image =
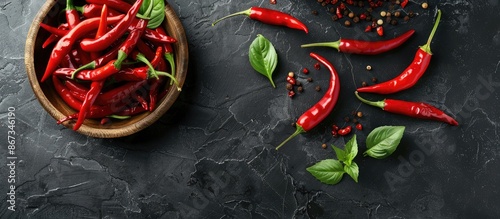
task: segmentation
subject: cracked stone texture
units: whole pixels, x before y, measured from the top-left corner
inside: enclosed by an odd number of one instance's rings
[[[372,34],[363,33],[364,25],[357,24],[348,28],[332,20],[329,13],[315,1],[281,0],[271,6],[267,0],[242,2],[227,0],[168,1],[182,20],[189,40],[190,52],[190,67],[186,84],[180,97],[172,109],[156,123],[140,133],[120,139],[97,139],[83,136],[56,124],[53,118],[44,111],[31,90],[24,68],[24,45],[28,29],[37,11],[45,1],[21,0],[17,1],[3,0],[0,4],[1,45],[0,50],[0,142],[0,187],[3,194],[7,194],[7,110],[15,106],[17,139],[16,212],[7,211],[8,203],[2,200],[0,218],[333,218],[499,218],[500,174],[499,100],[500,96],[500,26],[498,14],[500,4],[497,0],[475,1],[469,0],[429,1],[430,9],[422,10],[417,1],[411,1],[406,10],[414,10],[418,15],[407,23],[387,27],[385,39],[391,38],[411,28],[418,31],[409,41],[395,51],[373,57],[342,54],[330,48],[303,49],[298,46],[304,43],[336,40],[340,37],[373,40],[382,39]],[[418,120],[388,113],[359,103],[352,93],[363,81],[371,82],[372,76],[383,82],[395,76],[409,64],[418,46],[425,43],[433,22],[436,8],[443,10],[442,22],[432,43],[433,59],[429,69],[414,88],[386,97],[431,103],[457,118],[461,126],[453,127],[437,122]],[[322,142],[342,147],[350,138],[332,138],[330,124],[346,125],[343,118],[355,110],[363,111],[364,131],[356,131],[361,152],[365,150],[365,139],[370,130],[381,125],[405,125],[406,131],[398,150],[387,159],[379,160],[359,156],[355,159],[360,169],[359,184],[346,176],[337,186],[322,185],[304,169],[322,159],[335,158],[334,151],[321,149]],[[341,95],[333,113],[315,129],[294,139],[278,152],[273,148],[294,131],[291,123],[324,94],[313,90],[319,84],[325,91],[329,78],[325,68],[314,70],[314,61],[307,54],[312,51],[324,56],[334,64],[340,75]],[[255,5],[286,11],[300,19],[309,27],[310,33],[262,24],[243,17],[235,17],[211,27],[211,22],[224,15],[248,8]],[[274,77],[278,88],[272,89],[266,78],[253,71],[248,61],[248,47],[257,34],[262,34],[274,44],[280,58]],[[284,79],[289,71],[297,72],[297,79],[303,83],[305,92],[291,99],[287,96]],[[309,76],[300,73],[303,66],[312,70]],[[381,99],[385,96],[365,94],[368,99]],[[374,69],[369,72],[364,69],[370,64]],[[313,82],[306,82],[308,76],[314,78]],[[316,9],[320,15],[311,15]]]

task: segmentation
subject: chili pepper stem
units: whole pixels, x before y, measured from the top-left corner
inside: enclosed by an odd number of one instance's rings
[[[67,0],[66,3],[66,9],[67,11],[71,10],[75,10],[76,8],[73,3],[73,0]]]
[[[147,65],[149,68],[151,72],[152,72],[156,79],[158,79],[158,75],[157,75],[156,71],[152,65],[149,61],[143,54],[139,53],[138,53],[136,57],[136,60],[140,61]]]
[[[217,20],[212,23],[212,26],[216,26],[214,25],[221,21],[231,17],[242,15],[250,16],[251,12],[251,8],[243,11],[242,11],[231,14],[223,17]]]
[[[420,46],[421,49],[427,53],[432,55],[431,49],[430,46],[433,38],[436,32],[440,22],[441,16],[441,10],[438,9],[437,13],[437,17],[435,23],[431,32],[428,39],[427,43],[424,45]]]
[[[384,109],[385,105],[385,101],[384,100],[382,101],[370,101],[365,99],[360,96],[359,97],[358,91],[355,91],[355,94],[358,99],[362,102],[368,105],[369,105],[383,109]]]
[[[305,133],[305,131],[300,125],[296,124],[296,131],[281,143],[274,149],[278,150],[279,149],[289,141],[295,137],[300,134]]]
[[[131,118],[131,116],[126,116],[114,115],[110,115],[106,117],[111,118],[122,120],[123,120]]]
[[[74,79],[77,73],[83,70],[90,69],[95,69],[96,67],[96,62],[94,61],[91,62],[86,64],[74,70],[71,75],[71,79]]]
[[[155,71],[154,74],[156,74],[156,77],[161,76],[165,76],[170,78],[177,87],[177,90],[180,91],[182,90],[180,86],[179,85],[178,81],[176,79],[173,75],[166,72],[160,71]]]
[[[174,54],[171,52],[169,52],[164,54],[165,59],[169,62],[171,68],[171,72],[172,76],[176,77],[175,76],[176,70],[175,65]],[[173,81],[169,84],[172,85]]]
[[[124,51],[120,50],[119,49],[117,59],[114,64],[115,68],[117,69],[121,69],[122,64],[125,59],[126,59],[128,55]]]
[[[325,42],[315,43],[305,44],[301,45],[301,48],[314,47],[331,47],[337,49],[339,52],[340,50],[339,48],[340,44],[340,40],[332,42]]]

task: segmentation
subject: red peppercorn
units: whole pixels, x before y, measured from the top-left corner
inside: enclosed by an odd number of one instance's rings
[[[288,93],[288,95],[291,99],[292,98],[295,96],[295,92],[292,90],[291,89]]]
[[[377,27],[376,31],[377,29],[377,33],[379,36],[383,36],[384,35],[384,31],[382,26],[381,26]]]
[[[362,124],[360,123],[359,123],[356,125],[356,129],[361,131],[363,128]]]
[[[372,28],[371,24],[370,26],[369,24],[365,29],[364,31],[367,32],[371,32]]]
[[[337,131],[339,130],[339,127],[336,125],[332,125],[332,130]]]
[[[314,63],[314,67],[316,70],[320,70],[321,66],[320,63],[316,63],[315,65]]]
[[[295,85],[296,83],[296,79],[292,77],[288,76],[287,75],[286,81],[290,84]]]
[[[302,73],[307,74],[309,73],[309,70],[307,68],[303,68]]]

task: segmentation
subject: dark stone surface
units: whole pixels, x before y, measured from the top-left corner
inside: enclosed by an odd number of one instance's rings
[[[408,22],[385,28],[386,38],[391,38],[411,28],[418,32],[405,45],[391,52],[374,57],[342,54],[328,48],[302,49],[299,45],[304,43],[335,40],[340,37],[379,40],[375,33],[364,34],[364,25],[357,24],[348,28],[332,20],[327,10],[315,1],[279,0],[277,5],[270,5],[268,1],[199,0],[193,1],[169,1],[183,22],[190,44],[190,68],[187,82],[180,97],[172,109],[154,125],[135,135],[119,139],[97,139],[83,136],[56,124],[37,101],[26,77],[24,63],[24,45],[28,29],[37,11],[45,1],[28,0],[0,2],[1,45],[0,50],[0,152],[1,218],[423,218],[498,218],[500,197],[499,99],[500,79],[500,26],[498,14],[500,7],[498,0],[473,1],[469,0],[429,1],[430,8],[424,11],[414,0],[406,8],[419,14]],[[390,114],[362,104],[354,98],[353,92],[364,80],[370,83],[372,76],[384,81],[395,76],[410,63],[417,48],[426,42],[437,7],[443,10],[442,22],[432,44],[434,55],[429,69],[414,88],[394,95],[363,95],[371,99],[394,98],[431,103],[454,116],[461,124],[457,127]],[[359,184],[346,176],[339,184],[332,186],[321,184],[304,169],[324,158],[335,158],[334,151],[321,149],[322,142],[342,147],[352,135],[345,138],[332,138],[330,124],[345,125],[344,118],[355,110],[363,111],[365,116],[359,120],[365,125],[365,131],[356,131],[361,154],[355,159],[360,169]],[[312,131],[297,137],[279,151],[274,150],[275,146],[295,130],[290,124],[321,97],[328,84],[328,73],[323,67],[319,72],[313,69],[314,61],[308,55],[312,50],[332,61],[339,72],[342,87],[339,101],[332,114]],[[211,22],[224,15],[254,6],[259,5],[289,12],[309,25],[310,33],[262,24],[243,17],[233,18],[212,27]],[[363,157],[366,136],[372,129],[382,125],[405,125],[406,131],[400,146],[391,157],[381,160]],[[257,34],[262,34],[274,43],[279,55],[279,63],[274,76],[277,88],[273,89],[267,80],[252,69],[248,61],[248,47]],[[8,184],[9,169],[7,155],[8,107],[15,107],[16,121],[16,183]],[[296,72],[306,91],[292,99],[287,96],[284,79],[289,71]],[[9,185],[15,185],[16,212],[8,211]],[[300,71],[304,67],[309,68],[314,81],[309,83]],[[323,88],[322,92],[313,91],[317,84]],[[374,69],[369,72],[364,69],[370,64]],[[320,15],[311,15],[315,9]]]

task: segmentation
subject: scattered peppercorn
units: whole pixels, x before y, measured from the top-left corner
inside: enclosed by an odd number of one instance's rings
[[[293,85],[289,83],[286,84],[286,89],[290,91],[293,90]]]
[[[297,86],[301,86],[301,82],[300,81],[296,81],[295,85]]]
[[[423,9],[427,9],[428,7],[428,3],[427,2],[423,2],[421,6],[422,6]]]
[[[353,18],[353,22],[358,23],[360,20],[360,18],[356,16],[356,17]]]
[[[317,70],[320,70],[321,68],[321,66],[319,62],[318,62],[314,64],[314,68]]]
[[[332,20],[337,21],[339,19],[337,15],[333,15],[332,18]]]
[[[303,92],[303,87],[301,86],[300,85],[297,89],[298,92],[301,93]]]
[[[378,81],[376,77],[372,77],[372,82],[375,83]]]
[[[294,98],[292,97],[295,96],[295,92],[292,90],[291,89],[288,93],[288,95],[290,98]]]
[[[349,12],[348,16],[349,18],[353,18],[355,16],[354,12]]]
[[[411,18],[415,16],[415,13],[414,12],[410,10],[408,13],[408,16]]]
[[[369,85],[367,83],[363,81],[362,83],[362,87],[365,87]]]
[[[386,16],[386,12],[385,11],[381,11],[380,14],[381,17],[385,17]]]
[[[392,16],[391,12],[387,12],[386,15],[387,17],[391,17]]]
[[[401,14],[400,11],[396,11],[394,14],[395,17],[400,17]]]
[[[296,84],[296,79],[292,77],[288,76],[287,76],[286,80],[289,84],[294,85]]]
[[[351,24],[352,23],[348,20],[347,19],[344,23],[345,26],[349,27]]]
[[[332,130],[337,131],[339,130],[339,127],[338,126],[334,124],[333,126],[332,124]]]
[[[366,67],[366,71],[367,69],[368,71],[372,70],[372,67],[369,65],[367,65]]]
[[[356,125],[356,129],[361,131],[363,128],[362,124],[360,123],[359,123]]]
[[[377,22],[378,25],[383,25],[384,21],[382,19],[378,19]]]
[[[309,70],[307,68],[303,68],[302,71],[302,73],[307,74],[309,73]]]
[[[318,11],[314,10],[313,9],[312,14],[317,16],[319,14]]]
[[[407,14],[404,18],[404,21],[409,21],[410,18]]]
[[[328,148],[327,147],[327,144],[324,143],[320,146],[324,149]]]
[[[354,119],[353,117],[352,122],[356,124],[357,122],[358,124],[358,121],[355,117]]]
[[[313,80],[313,79],[309,77],[310,78],[305,79],[309,82],[312,82]]]
[[[358,115],[356,116],[360,118],[363,117],[363,113],[360,111],[358,111],[356,115]]]
[[[392,19],[390,23],[393,25],[397,25],[398,21],[396,19]]]
[[[315,90],[319,92],[320,90],[321,92],[321,88],[318,84],[315,88]]]

